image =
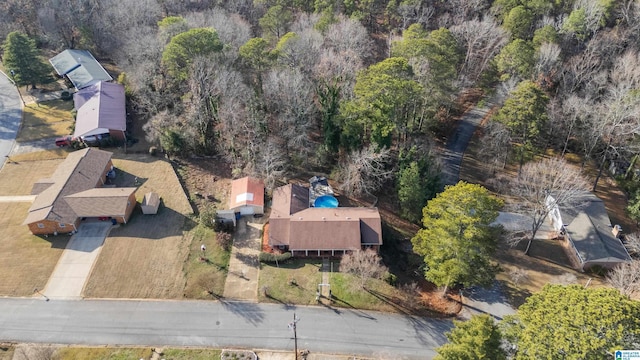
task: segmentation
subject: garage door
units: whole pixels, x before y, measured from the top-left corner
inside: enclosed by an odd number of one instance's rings
[[[254,210],[253,207],[249,206],[244,206],[240,208],[240,211],[241,215],[252,215],[254,214]]]

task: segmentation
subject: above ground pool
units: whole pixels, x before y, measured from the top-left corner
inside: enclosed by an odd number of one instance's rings
[[[324,195],[319,197],[314,201],[314,207],[319,208],[334,208],[338,207],[338,201],[334,196],[328,195]]]

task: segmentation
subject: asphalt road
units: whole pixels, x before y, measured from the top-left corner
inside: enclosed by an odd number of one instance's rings
[[[293,319],[294,311],[299,319],[297,323],[298,348],[309,350],[314,353],[338,353],[368,355],[389,355],[409,359],[431,359],[435,354],[434,349],[446,341],[443,334],[451,329],[453,323],[448,319],[433,319],[357,310],[234,302],[203,301],[72,300],[1,298],[0,303],[0,342],[21,342],[96,345],[194,346],[223,348],[232,347],[259,349],[294,349],[293,333],[287,326]]]
[[[0,72],[0,169],[3,166],[14,145],[16,136],[19,129],[22,115],[22,109],[20,99],[17,90],[13,84],[4,74]]]

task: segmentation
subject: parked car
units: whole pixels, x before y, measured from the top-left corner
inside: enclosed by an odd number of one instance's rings
[[[55,138],[55,145],[59,147],[70,146],[71,146],[74,140],[75,139],[71,136],[69,135],[67,136]]]
[[[81,141],[88,145],[89,146],[97,146],[101,144],[101,141],[110,137],[110,133],[106,133],[104,134],[99,134],[86,136],[82,136],[80,137]]]

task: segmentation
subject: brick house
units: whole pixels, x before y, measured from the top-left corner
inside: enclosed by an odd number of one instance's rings
[[[378,251],[382,241],[381,219],[377,208],[351,207],[322,208],[309,206],[309,188],[293,184],[288,184],[274,190],[273,195],[271,213],[269,221],[269,245],[274,248],[290,251],[293,256],[337,256],[348,252],[365,248],[372,248]]]
[[[126,223],[129,219],[136,204],[135,187],[118,188],[104,187],[109,172],[114,169],[111,161],[112,153],[93,148],[87,148],[69,154],[65,160],[60,164],[50,178],[42,179],[33,185],[32,194],[37,195],[29,210],[23,225],[27,225],[33,234],[44,234],[67,233],[77,230],[82,218],[111,218],[120,223]]]

